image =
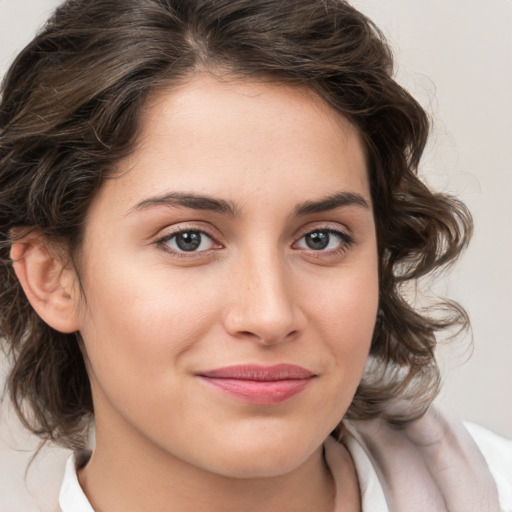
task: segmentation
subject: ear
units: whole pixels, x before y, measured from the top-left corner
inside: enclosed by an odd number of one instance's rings
[[[78,303],[77,277],[75,271],[67,267],[63,250],[49,241],[40,233],[36,231],[32,231],[13,241],[11,248],[11,255],[14,270],[29,301],[36,312],[49,326],[61,332],[69,333],[79,330]]]

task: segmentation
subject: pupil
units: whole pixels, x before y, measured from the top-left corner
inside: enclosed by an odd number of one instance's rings
[[[306,236],[306,242],[307,246],[311,249],[318,250],[324,249],[328,246],[329,242],[329,233],[321,231],[316,232],[310,233]]]
[[[179,233],[176,237],[176,243],[179,248],[184,251],[194,251],[200,246],[201,242],[201,233],[192,231],[188,232]]]

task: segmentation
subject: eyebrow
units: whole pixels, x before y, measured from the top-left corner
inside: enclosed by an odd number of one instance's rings
[[[294,211],[296,216],[301,216],[333,210],[337,208],[349,206],[358,206],[368,210],[370,210],[370,205],[363,196],[357,193],[349,192],[339,192],[315,201],[307,201],[297,206]]]
[[[197,210],[203,210],[226,214],[233,217],[237,216],[239,212],[237,206],[232,202],[208,196],[191,193],[172,192],[163,195],[146,199],[142,201],[129,211],[130,213],[147,209],[156,206],[179,206]]]
[[[210,211],[235,217],[241,213],[238,208],[233,202],[209,196],[201,195],[193,193],[173,192],[162,195],[149,198],[142,201],[129,210],[128,214],[138,211],[144,210],[156,206],[178,206],[198,210]],[[370,206],[364,197],[358,193],[348,192],[339,192],[318,200],[312,201],[307,201],[296,206],[294,210],[294,216],[301,216],[333,210],[337,208],[349,206],[358,206],[369,210]]]

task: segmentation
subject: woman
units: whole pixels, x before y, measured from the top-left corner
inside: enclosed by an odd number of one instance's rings
[[[391,55],[378,30],[360,13],[341,1],[255,1],[86,0],[66,2],[14,63],[5,81],[1,109],[0,170],[3,267],[1,301],[1,328],[14,363],[9,382],[11,397],[26,425],[43,438],[77,450],[67,467],[61,493],[62,511],[161,510],[371,511],[376,510],[506,510],[509,488],[498,462],[490,466],[465,428],[430,405],[438,390],[439,376],[434,357],[436,332],[468,323],[462,308],[445,303],[446,315],[435,317],[415,311],[402,296],[406,285],[455,260],[470,238],[471,220],[464,206],[454,199],[428,190],[415,175],[428,133],[427,117],[416,101],[393,80]],[[97,442],[92,453],[80,453],[93,417]],[[486,434],[479,443],[500,442]]]

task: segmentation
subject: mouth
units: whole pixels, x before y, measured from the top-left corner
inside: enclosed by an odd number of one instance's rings
[[[317,376],[312,372],[299,366],[286,364],[280,364],[272,366],[243,365],[224,367],[203,372],[198,375],[204,382],[220,392],[242,401],[257,405],[275,405],[287,401],[301,393],[312,381]]]

